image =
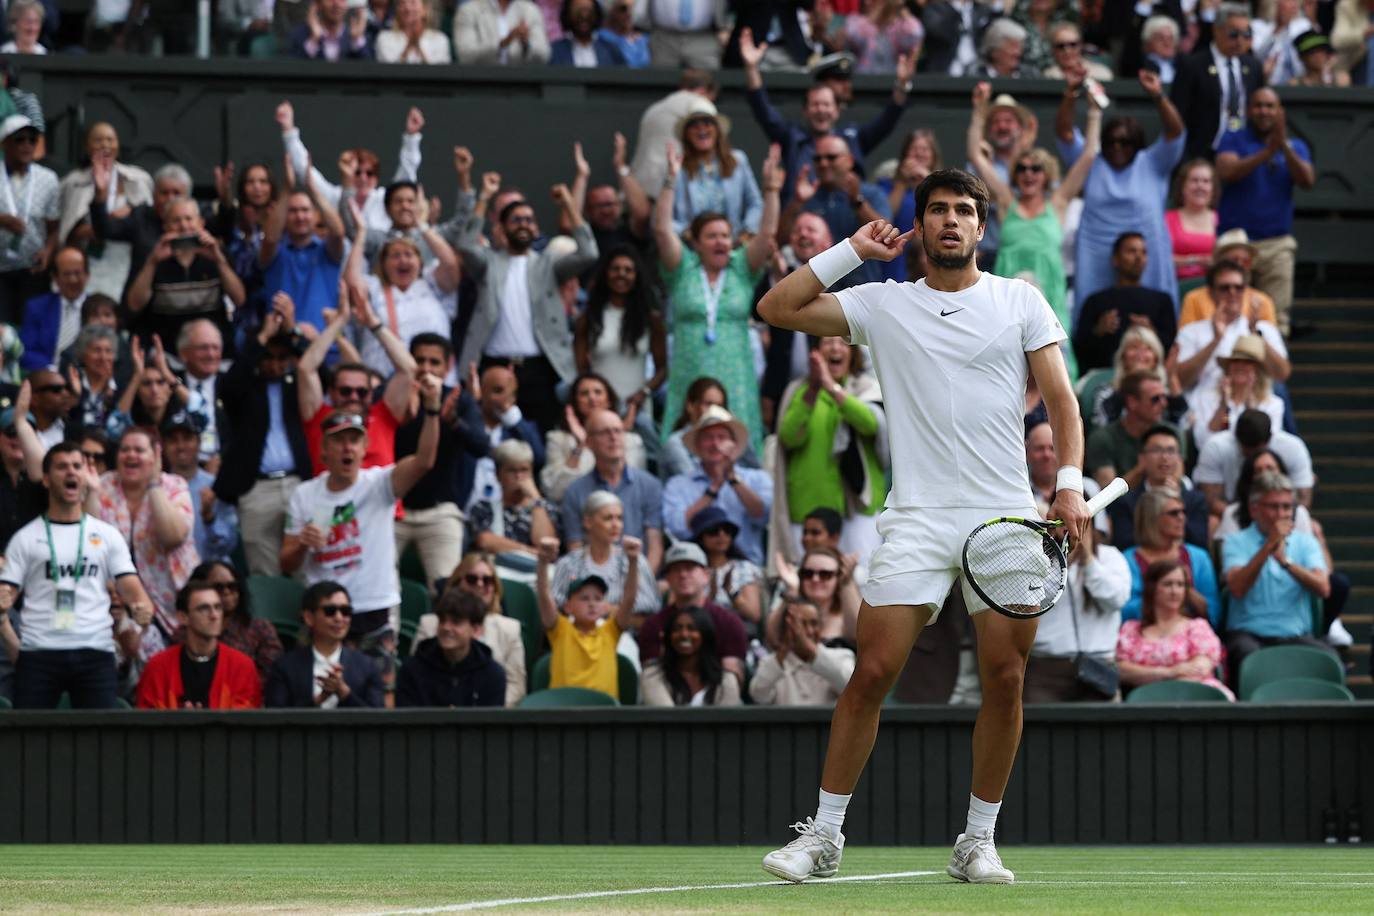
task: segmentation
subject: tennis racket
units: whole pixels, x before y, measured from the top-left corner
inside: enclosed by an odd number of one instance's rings
[[[966,540],[962,554],[962,568],[966,579],[976,594],[994,610],[1012,619],[1028,619],[1040,616],[1054,606],[1066,586],[1070,540],[1066,535],[1059,541],[1050,533],[1063,526],[1063,521],[1000,517],[986,521],[973,530]],[[1118,477],[1086,503],[1090,516],[1094,516],[1128,491],[1128,484]]]

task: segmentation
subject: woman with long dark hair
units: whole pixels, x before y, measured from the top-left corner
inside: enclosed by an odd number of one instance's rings
[[[574,331],[574,356],[579,372],[598,374],[607,380],[628,411],[632,409],[652,421],[651,411],[644,411],[645,400],[668,378],[666,328],[642,261],[632,246],[621,244],[610,248],[602,258],[589,287],[586,308],[576,321]],[[646,379],[646,364],[649,354],[653,357],[655,375]]]
[[[231,161],[222,168],[214,169],[219,209],[207,228],[223,241],[226,255],[245,288],[244,320],[235,324],[256,323],[261,319],[265,304],[263,289],[265,271],[259,261],[263,235],[263,223],[278,195],[278,186],[270,167],[262,162],[250,163],[235,175],[235,165]]]
[[[663,651],[659,662],[646,667],[641,676],[641,703],[647,706],[714,706],[741,705],[740,689],[734,674],[724,669],[717,649],[715,627],[709,614],[701,607],[688,607],[677,611],[670,619],[663,633]]]
[[[222,643],[247,655],[253,660],[260,679],[264,681],[273,663],[283,653],[283,645],[275,628],[267,619],[253,617],[250,596],[243,579],[231,565],[222,561],[209,561],[198,565],[191,572],[190,581],[206,581],[215,587],[223,606],[223,629],[220,639]]]
[[[1214,674],[1222,658],[1222,645],[1205,617],[1197,616],[1188,603],[1189,583],[1184,567],[1173,560],[1160,560],[1150,564],[1145,574],[1140,620],[1128,620],[1122,625],[1117,644],[1116,656],[1121,679],[1125,684],[1138,685],[1167,680],[1189,680],[1203,683],[1223,691],[1233,700],[1233,695]]]
[[[596,460],[587,445],[586,421],[594,411],[607,410],[620,413],[620,400],[614,388],[606,378],[594,372],[583,372],[573,380],[560,428],[548,431],[545,438],[546,453],[544,466],[539,475],[544,497],[555,503],[560,503],[566,490],[574,480],[591,472]],[[625,435],[625,458],[628,465],[641,471],[647,466],[645,448],[641,435],[627,431]]]

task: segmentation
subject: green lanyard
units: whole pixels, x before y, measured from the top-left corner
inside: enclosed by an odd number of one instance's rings
[[[83,565],[86,522],[87,516],[83,513],[80,522],[75,568],[73,576],[74,586],[78,583],[82,573]],[[50,555],[51,571],[55,587],[60,578],[58,561],[54,545],[49,517],[45,512],[43,518]]]

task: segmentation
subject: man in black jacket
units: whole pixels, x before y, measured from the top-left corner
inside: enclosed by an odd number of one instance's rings
[[[1210,41],[1188,56],[1179,59],[1170,95],[1182,118],[1187,132],[1185,159],[1197,157],[1213,158],[1216,144],[1227,130],[1237,130],[1244,126],[1248,97],[1266,83],[1262,65],[1251,53],[1252,36],[1248,7],[1227,3],[1219,8]]]
[[[218,381],[218,400],[222,400],[235,435],[224,443],[223,461],[213,489],[217,498],[238,507],[242,539],[250,574],[280,575],[279,556],[289,498],[301,481],[312,477],[312,467],[297,406],[296,379],[292,370],[301,339],[294,334],[294,310],[288,297],[277,297],[257,336],[250,339],[231,370]]]
[[[435,608],[438,619],[437,635],[420,643],[413,657],[402,668],[398,677],[396,707],[432,707],[503,706],[506,692],[506,671],[493,658],[491,649],[473,635],[484,619],[487,607],[475,594],[452,587],[440,598]]]
[[[982,3],[977,0],[941,0],[926,4],[920,15],[925,35],[919,70],[925,73],[956,76],[971,75],[978,61],[977,49],[985,31],[992,21],[1001,15],[1001,4]]]
[[[264,692],[264,705],[269,708],[310,707],[325,709],[342,708],[380,708],[384,706],[384,690],[380,671],[373,659],[343,644],[351,623],[353,612],[348,591],[336,581],[321,581],[308,588],[303,597],[302,618],[310,635],[310,644],[292,649],[278,658],[269,673]]]

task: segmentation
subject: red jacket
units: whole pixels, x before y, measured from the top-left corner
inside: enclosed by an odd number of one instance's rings
[[[261,685],[254,663],[251,657],[220,643],[215,672],[210,686],[209,709],[232,709],[261,708],[263,703]],[[142,709],[180,709],[183,690],[180,668],[181,645],[176,645],[160,652],[149,661],[139,681],[136,696],[136,707]]]

